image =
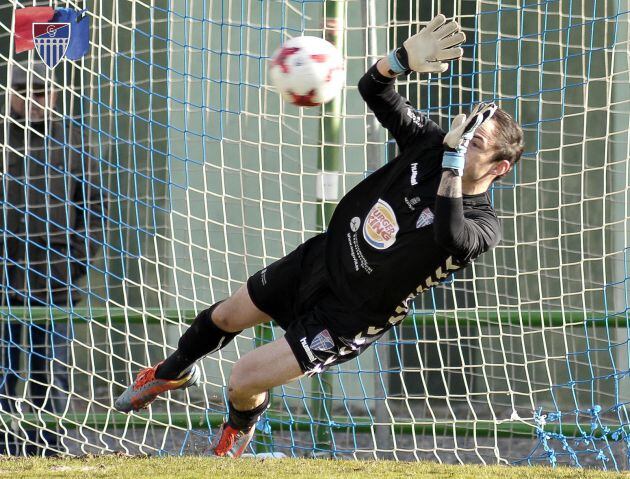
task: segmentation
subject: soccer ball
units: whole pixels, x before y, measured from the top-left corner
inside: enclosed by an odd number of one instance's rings
[[[297,106],[317,106],[329,101],[338,95],[342,88],[345,81],[345,74],[343,58],[337,48],[327,41],[321,38],[309,36],[303,36],[290,39],[277,50],[272,57],[269,72],[271,82],[285,100]]]

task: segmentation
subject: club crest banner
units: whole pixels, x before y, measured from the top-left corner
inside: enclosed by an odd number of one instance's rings
[[[70,41],[71,33],[71,27],[70,23],[33,23],[33,39],[35,48],[43,62],[51,69],[55,67],[62,60],[66,53]]]

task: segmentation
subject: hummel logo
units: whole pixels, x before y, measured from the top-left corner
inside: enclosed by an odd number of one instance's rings
[[[411,119],[413,123],[419,127],[423,126],[422,125],[421,118],[411,109],[413,108],[408,108],[407,111],[407,116]]]
[[[307,342],[306,337],[300,338],[300,342],[308,357],[310,361],[314,362],[318,361],[317,360]]]

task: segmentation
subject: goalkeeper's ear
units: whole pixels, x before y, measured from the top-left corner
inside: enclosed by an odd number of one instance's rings
[[[500,160],[494,164],[491,173],[498,179],[504,176],[511,170],[512,164],[507,160]]]

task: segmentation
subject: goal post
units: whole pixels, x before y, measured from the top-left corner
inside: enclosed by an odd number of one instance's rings
[[[9,291],[6,278],[15,262],[9,244],[25,249],[37,241],[3,226],[0,232],[2,283],[0,311],[0,454],[56,453],[203,454],[225,414],[226,383],[234,363],[251,349],[284,334],[275,326],[248,329],[224,350],[202,361],[202,387],[158,399],[149,410],[126,415],[114,411],[113,401],[138,370],[165,357],[199,311],[234,292],[248,277],[323,229],[335,199],[327,196],[323,171],[336,171],[340,196],[396,154],[395,145],[375,121],[355,88],[360,76],[376,60],[440,12],[458,18],[467,36],[463,60],[452,62],[447,74],[399,78],[396,88],[443,127],[478,100],[495,100],[518,120],[526,134],[526,152],[518,167],[489,192],[502,223],[503,242],[447,283],[415,300],[406,320],[358,358],[328,372],[324,381],[304,379],[273,390],[271,410],[260,420],[251,452],[451,462],[566,464],[626,469],[628,453],[630,245],[629,176],[630,85],[628,0],[532,3],[520,0],[463,2],[392,0],[186,2],[114,0],[110,2],[67,2],[70,8],[87,8],[91,27],[89,54],[78,62],[64,60],[55,71],[59,103],[47,113],[82,137],[81,159],[98,164],[98,188],[106,202],[102,245],[76,285],[82,299],[74,306],[28,306],[12,297],[28,298],[32,290]],[[324,108],[297,108],[282,102],[267,80],[267,60],[284,39],[299,35],[326,36],[333,6],[347,70],[347,84],[337,102]],[[0,130],[5,139],[10,127],[27,139],[42,133],[10,115],[10,73],[23,60],[38,62],[35,52],[16,54],[10,50],[13,15],[24,4],[12,0],[0,7]],[[2,212],[26,209],[10,191],[32,192],[35,186],[8,167],[16,147],[3,140]],[[34,152],[17,154],[21,161],[43,164],[51,177],[70,174]],[[68,398],[62,409],[51,410],[33,398],[34,390]],[[66,370],[67,383],[53,381],[55,373]],[[34,198],[58,199],[39,190]],[[37,268],[25,260],[20,268]]]

